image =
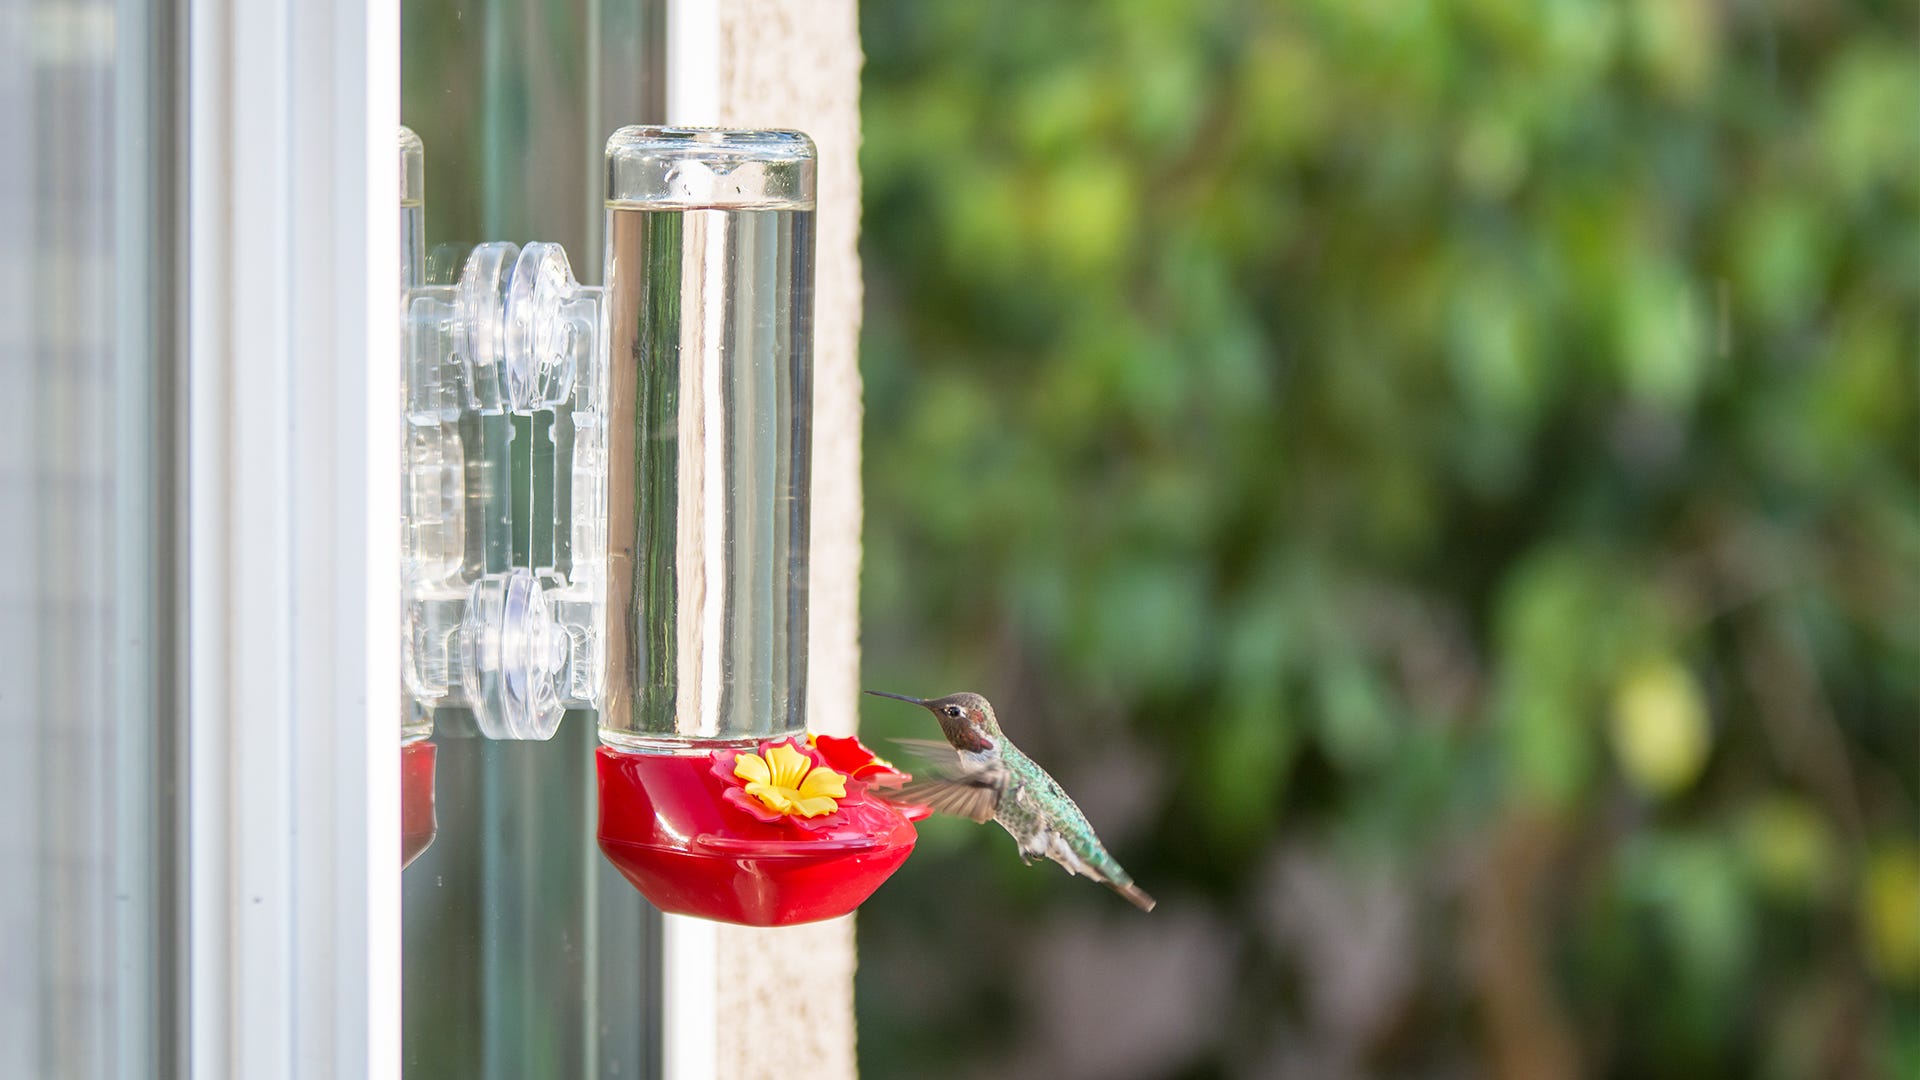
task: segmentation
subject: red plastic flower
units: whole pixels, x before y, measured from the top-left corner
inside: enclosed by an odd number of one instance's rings
[[[829,765],[822,753],[794,739],[762,742],[756,751],[721,750],[714,753],[711,773],[724,782],[723,799],[765,823],[785,822],[813,830],[843,821],[842,802],[859,797],[863,787]]]
[[[878,787],[897,787],[911,780],[911,775],[878,756],[856,738],[808,734],[808,743],[824,757],[828,765],[850,777]]]

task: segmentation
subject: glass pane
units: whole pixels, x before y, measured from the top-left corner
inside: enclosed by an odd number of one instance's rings
[[[466,709],[435,710],[437,835],[404,873],[404,1058],[408,1080],[437,1077],[646,1076],[659,1074],[658,916],[601,857],[594,841],[594,715],[570,712],[549,742],[496,742],[479,737]],[[424,142],[425,279],[450,285],[472,245],[486,241],[559,242],[581,282],[600,281],[603,147],[614,127],[660,119],[661,2],[407,0],[403,7],[403,120]],[[533,491],[516,509],[551,508],[554,492]],[[521,428],[510,445],[535,443],[535,432]],[[514,522],[509,536],[529,536],[525,522]]]
[[[177,671],[173,581],[177,430],[172,210],[172,12],[146,3],[0,2],[0,271],[0,544],[0,794],[0,1076],[108,1077],[165,1074],[178,1059],[175,914]]]

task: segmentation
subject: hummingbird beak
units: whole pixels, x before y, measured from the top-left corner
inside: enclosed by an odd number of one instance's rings
[[[924,707],[927,703],[925,700],[887,692],[871,690],[866,690],[866,694],[899,700]]]

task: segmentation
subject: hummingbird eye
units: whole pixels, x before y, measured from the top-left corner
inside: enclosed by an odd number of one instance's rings
[[[946,714],[952,718],[958,719],[964,716],[964,710],[960,707],[956,705],[950,705],[945,708]]]

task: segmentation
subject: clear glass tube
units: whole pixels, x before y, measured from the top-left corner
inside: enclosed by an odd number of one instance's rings
[[[601,739],[619,750],[672,750],[696,741],[747,741],[805,730],[815,155],[812,141],[798,132],[632,127],[617,131],[607,146],[606,337],[610,370],[608,483],[607,680],[601,711]]]

